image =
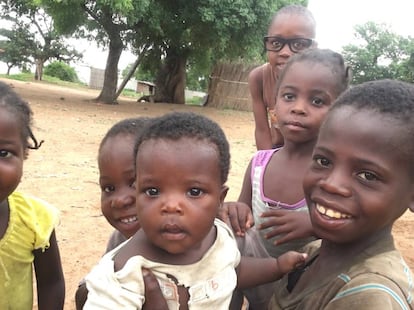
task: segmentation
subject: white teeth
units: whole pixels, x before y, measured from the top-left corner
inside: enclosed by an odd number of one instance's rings
[[[333,209],[328,209],[323,206],[316,204],[316,208],[318,211],[320,213],[327,216],[328,217],[338,219],[342,219],[351,218],[351,216],[346,214],[343,214],[337,211],[331,210]]]
[[[121,222],[126,224],[137,221],[137,217],[135,216],[132,217],[120,219]]]

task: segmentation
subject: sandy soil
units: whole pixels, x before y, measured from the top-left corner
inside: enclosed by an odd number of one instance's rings
[[[231,144],[232,165],[228,183],[230,189],[227,200],[237,199],[245,169],[255,149],[253,135],[254,123],[252,113],[191,106],[143,103],[138,103],[131,99],[121,97],[119,105],[104,105],[91,102],[99,93],[95,90],[77,90],[34,82],[29,83],[2,79],[12,86],[23,98],[29,102],[34,112],[34,133],[39,140],[45,140],[44,145],[38,150],[31,152],[25,164],[23,180],[18,189],[37,195],[55,205],[61,211],[61,221],[56,230],[61,254],[66,283],[66,298],[65,309],[74,309],[74,295],[78,282],[99,259],[105,248],[106,241],[112,229],[101,214],[99,204],[100,196],[98,182],[98,172],[96,159],[99,142],[107,130],[116,122],[124,118],[134,116],[156,116],[175,110],[183,110],[201,113],[217,121],[223,128]],[[410,266],[414,271],[414,251],[411,246],[413,238],[411,234],[414,221],[414,214],[408,212],[395,224],[394,231],[398,247],[402,252]]]

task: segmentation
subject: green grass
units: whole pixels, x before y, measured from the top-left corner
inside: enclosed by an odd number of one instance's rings
[[[61,80],[55,77],[44,75],[42,77],[42,81],[35,81],[33,73],[20,73],[8,75],[4,74],[0,74],[0,77],[3,78],[28,82],[34,82],[45,83],[63,86],[71,88],[80,89],[89,89],[88,85],[80,82],[70,82]],[[142,93],[137,93],[133,90],[127,89],[122,90],[122,95],[131,98],[138,98],[142,96]],[[201,106],[203,99],[202,97],[192,97],[194,98],[187,99],[186,102],[187,105],[192,105]]]
[[[196,105],[201,106],[203,102],[204,98],[200,97],[193,97],[189,99],[186,99],[186,104],[189,105]]]
[[[17,80],[27,82],[35,82],[51,84],[63,86],[71,88],[80,89],[89,89],[88,85],[80,82],[72,82],[64,81],[52,76],[44,75],[42,77],[42,81],[35,81],[33,73],[20,73],[8,75],[4,74],[0,74],[0,78],[5,78],[13,80]],[[128,97],[137,98],[139,94],[138,94],[132,90],[125,89],[122,91],[122,95]]]

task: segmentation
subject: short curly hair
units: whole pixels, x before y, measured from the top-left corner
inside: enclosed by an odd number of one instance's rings
[[[387,118],[395,120],[397,124],[401,124],[399,131],[400,140],[398,145],[402,146],[396,151],[404,152],[409,158],[408,162],[413,162],[411,159],[414,153],[414,84],[397,80],[383,79],[384,80],[371,81],[356,85],[350,88],[339,96],[327,115],[326,119],[328,119],[330,114],[345,106],[351,107],[357,110],[363,110],[376,112]],[[412,163],[411,167],[414,177],[414,163]]]
[[[144,130],[142,134],[137,140],[134,149],[134,155],[136,156],[140,147],[144,141],[158,139],[177,140],[183,138],[190,138],[199,140],[203,140],[216,146],[219,154],[219,161],[221,177],[221,180],[224,184],[227,180],[230,167],[230,157],[229,144],[223,131],[218,124],[205,116],[190,112],[172,112],[152,120],[150,124]]]

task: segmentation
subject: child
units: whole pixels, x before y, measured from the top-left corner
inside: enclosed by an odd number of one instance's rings
[[[277,258],[261,259],[241,258],[231,232],[223,222],[215,219],[219,207],[222,203],[228,190],[225,184],[228,175],[230,162],[229,145],[221,128],[214,122],[202,116],[191,113],[171,113],[153,120],[145,130],[135,146],[136,162],[136,201],[138,217],[141,227],[134,236],[112,251],[106,254],[85,279],[89,293],[84,309],[141,309],[144,302],[144,286],[141,268],[148,268],[157,276],[170,309],[177,309],[179,305],[188,305],[193,309],[228,309],[233,289],[237,286],[243,287],[277,279],[304,260],[301,254],[294,252],[289,252]]]
[[[98,156],[99,178],[99,182],[101,190],[101,206],[102,212],[106,219],[115,229],[108,242],[106,252],[110,251],[129,238],[133,236],[140,226],[136,213],[135,198],[135,188],[133,185],[135,181],[135,172],[134,145],[137,139],[142,132],[144,127],[149,123],[150,118],[132,118],[123,120],[115,124],[106,134],[100,144]]]
[[[0,309],[33,309],[33,292],[32,265],[34,265],[34,272],[37,284],[37,293],[38,309],[63,309],[65,293],[65,286],[59,251],[56,239],[54,228],[58,221],[58,211],[42,200],[15,191],[21,180],[23,169],[23,162],[27,157],[29,149],[38,149],[42,143],[37,141],[31,130],[32,112],[28,104],[24,101],[5,83],[0,82]]]
[[[282,148],[258,151],[252,159],[246,171],[241,192],[237,203],[227,203],[222,211],[229,210],[231,225],[238,236],[243,236],[246,229],[252,225],[251,213],[253,213],[254,223],[267,253],[274,258],[290,250],[298,250],[304,245],[314,239],[312,228],[308,214],[302,186],[303,175],[311,160],[312,153],[321,123],[337,96],[347,88],[350,80],[350,74],[341,55],[330,50],[313,48],[302,52],[291,57],[280,76],[277,88],[277,102],[275,108],[279,118],[280,130],[284,138],[285,143]],[[272,290],[264,287],[250,292],[258,295],[249,296],[248,290],[246,294],[252,309],[261,309],[267,304]],[[242,255],[251,256],[264,256],[256,251],[248,248],[254,245],[241,239],[239,247]],[[226,221],[226,215],[221,213],[221,218]]]
[[[264,37],[264,46],[267,53],[268,63],[255,68],[250,72],[248,80],[249,88],[252,100],[255,123],[255,136],[256,146],[258,150],[269,149],[283,144],[283,138],[277,128],[277,120],[273,109],[276,101],[276,95],[275,86],[279,75],[289,57],[303,50],[317,45],[314,41],[316,24],[312,13],[305,7],[298,5],[289,5],[280,9],[273,17],[268,30],[267,36]],[[269,126],[268,113],[271,119]]]
[[[133,185],[135,181],[135,173],[134,144],[144,128],[149,122],[148,118],[141,117],[137,118],[130,118],[122,120],[111,127],[105,135],[100,144],[98,154],[99,180],[101,191],[101,206],[102,212],[106,219],[115,229],[110,236],[105,253],[115,248],[134,234],[140,227],[136,212],[135,201],[135,189]],[[76,306],[79,310],[85,302],[87,297],[87,292],[84,279],[80,283],[75,295]]]
[[[413,298],[414,294],[412,273],[395,247],[391,231],[394,223],[408,209],[414,211],[414,113],[414,85],[398,81],[381,80],[361,84],[351,88],[339,97],[324,121],[314,150],[312,163],[304,176],[303,187],[314,232],[322,239],[321,244],[309,245],[309,259],[306,266],[291,273],[278,283],[269,309],[413,309]]]

